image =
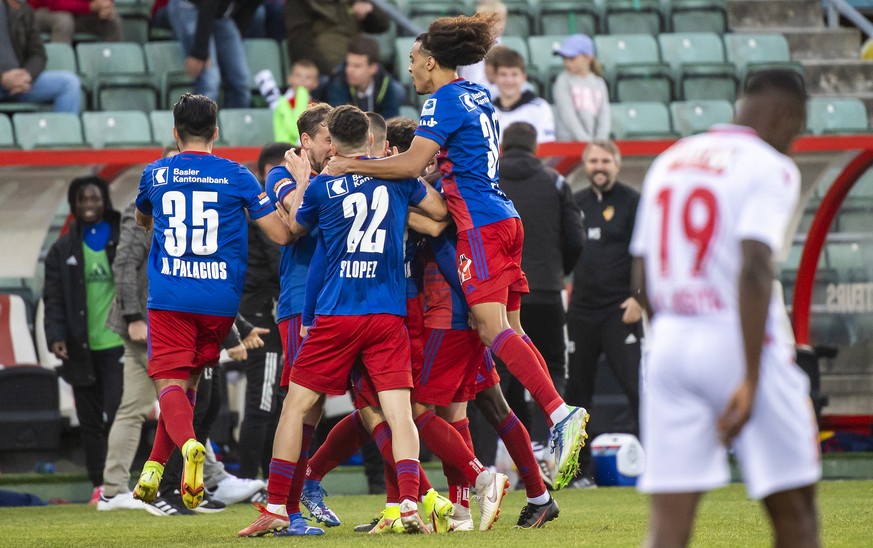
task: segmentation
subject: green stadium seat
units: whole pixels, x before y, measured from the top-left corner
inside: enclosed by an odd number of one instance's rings
[[[538,13],[536,7],[525,0],[504,0],[503,2],[507,9],[507,23],[503,35],[508,36],[517,36],[522,38],[526,38],[532,34],[535,34],[538,27],[536,21]]]
[[[670,109],[673,126],[683,137],[689,135],[706,131],[715,124],[731,122],[734,113],[732,104],[726,101],[682,101],[670,103]]]
[[[18,112],[34,112],[42,110],[46,105],[37,103],[33,103],[17,101],[4,101],[0,103],[0,112],[10,113],[10,114]]]
[[[16,145],[11,121],[9,117],[4,114],[0,114],[0,148],[14,148]]]
[[[79,69],[85,78],[84,84],[90,92],[92,105],[95,109],[116,110],[135,110],[150,111],[158,107],[158,88],[147,71],[142,49],[139,44],[128,42],[113,43],[107,42],[95,42],[93,43],[81,43],[76,46],[76,52]]]
[[[673,32],[710,32],[721,34],[726,32],[727,25],[726,4],[725,0],[672,0],[670,4],[670,27]]]
[[[540,0],[539,33],[543,35],[584,34],[591,36],[597,34],[600,24],[600,10],[593,0]]]
[[[714,33],[665,33],[658,36],[658,40],[662,58],[671,66],[677,86],[676,95],[686,100],[702,100],[717,99],[735,101],[738,81],[734,65],[725,61],[722,39]]]
[[[174,123],[173,112],[168,110],[155,110],[148,113],[150,123],[153,142],[161,146],[166,146],[170,145],[174,142],[172,131],[174,127]]]
[[[273,112],[269,109],[232,109],[226,108],[220,110],[218,122],[219,128],[219,141],[221,145],[236,146],[262,146],[273,142]]]
[[[392,21],[387,32],[375,34],[365,34],[363,35],[374,40],[379,44],[380,52],[380,60],[383,66],[390,68],[394,62],[395,56],[394,46],[397,35],[396,24]],[[290,67],[285,67],[288,72],[290,73]]]
[[[150,42],[144,45],[144,51],[146,62],[149,72],[158,75],[158,82],[162,108],[171,108],[181,94],[193,90],[194,80],[188,76],[184,69],[185,53],[179,41],[160,41],[158,42]]]
[[[44,44],[47,60],[45,70],[63,70],[78,73],[78,69],[74,50],[69,44],[58,42],[50,42]]]
[[[785,36],[781,34],[743,34],[727,34],[723,36],[726,52],[726,60],[735,64],[740,75],[745,75],[748,70],[756,65],[790,63],[789,47]]]
[[[832,133],[865,133],[869,132],[867,112],[864,102],[856,98],[833,98],[820,97],[809,99],[807,107],[807,129],[814,134],[818,135]]]
[[[395,73],[400,83],[407,87],[411,86],[412,81],[411,76],[408,71],[409,61],[409,54],[415,41],[415,37],[399,37],[395,39]]]
[[[615,139],[624,139],[671,138],[676,136],[671,127],[670,114],[666,105],[660,102],[630,102],[628,103],[614,103],[610,105],[611,123],[612,133]]]
[[[659,101],[669,103],[673,95],[673,78],[669,66],[661,62],[657,42],[653,36],[646,34],[634,34],[630,35],[601,35],[594,38],[596,56],[603,66],[614,100],[620,102]]]
[[[80,147],[84,146],[80,120],[78,115],[69,113],[41,112],[37,113],[15,113],[12,120],[18,144],[25,150],[36,148],[47,148]]]
[[[102,111],[100,112],[83,112],[81,117],[86,143],[95,148],[104,148],[137,146],[142,147],[149,146],[153,141],[149,121],[145,113],[141,111]]]
[[[420,110],[412,106],[406,105],[401,105],[399,109],[399,117],[409,118],[413,120],[418,120],[420,116]]]
[[[276,81],[280,86],[284,86],[285,78],[285,72],[283,67],[281,54],[279,46],[275,40],[267,38],[252,38],[244,40],[244,47],[251,78],[249,85],[252,90],[257,90],[257,84],[253,77],[259,72],[266,69],[271,71]]]
[[[613,80],[614,99],[620,102],[657,101],[667,104],[673,99],[673,80],[668,68],[663,64],[658,63],[649,65],[642,64],[630,66],[619,66]]]
[[[527,71],[530,78],[540,85],[544,99],[551,101],[551,91],[555,78],[563,69],[563,61],[561,57],[552,53],[568,35],[544,35],[542,36],[530,36],[527,40],[530,57]]]
[[[432,0],[413,0],[409,5],[409,10],[408,17],[425,31],[434,20],[441,17],[452,17],[465,14],[470,14],[470,10],[465,2],[456,0],[448,0],[441,2],[435,2]]]
[[[526,67],[529,67],[530,63],[530,56],[526,39],[516,36],[507,36],[505,35],[500,37],[500,45],[505,46],[514,50],[521,54],[525,61]]]
[[[610,0],[604,3],[603,20],[603,26],[609,34],[644,34],[657,35],[663,30],[662,15],[658,0]]]

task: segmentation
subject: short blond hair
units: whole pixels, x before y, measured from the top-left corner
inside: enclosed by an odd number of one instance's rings
[[[613,158],[617,166],[621,166],[621,152],[615,143],[612,140],[596,139],[588,143],[583,152],[582,157],[583,163],[586,162],[589,156],[589,152],[592,147],[598,147],[608,152]]]

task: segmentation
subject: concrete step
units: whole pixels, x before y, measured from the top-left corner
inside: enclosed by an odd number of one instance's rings
[[[781,26],[820,28],[824,26],[823,13],[820,0],[729,0],[727,5],[728,23],[728,28],[732,31],[743,29],[747,30]]]
[[[807,59],[858,59],[863,36],[857,28],[818,28],[814,29],[800,28],[775,27],[767,31],[782,33],[788,41],[792,59],[800,61]]]
[[[847,95],[873,93],[873,62],[865,62],[855,59],[806,59],[801,61],[809,92],[813,94],[834,95]]]

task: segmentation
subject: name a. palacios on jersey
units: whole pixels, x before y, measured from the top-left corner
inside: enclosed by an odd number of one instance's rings
[[[162,261],[161,275],[165,275],[186,278],[204,279],[223,280],[227,280],[227,264],[223,261],[193,261],[176,258],[173,258],[171,263],[168,258],[164,257]]]

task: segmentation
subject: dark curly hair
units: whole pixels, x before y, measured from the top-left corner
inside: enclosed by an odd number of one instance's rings
[[[419,35],[416,39],[421,45],[421,49],[436,60],[441,67],[454,69],[459,66],[474,64],[482,60],[494,43],[496,38],[495,24],[498,18],[496,14],[485,14],[481,13],[472,16],[443,17],[433,21],[426,32]]]
[[[354,105],[343,105],[333,109],[327,117],[327,126],[333,143],[344,151],[367,144],[368,139],[370,122],[366,114]]]

